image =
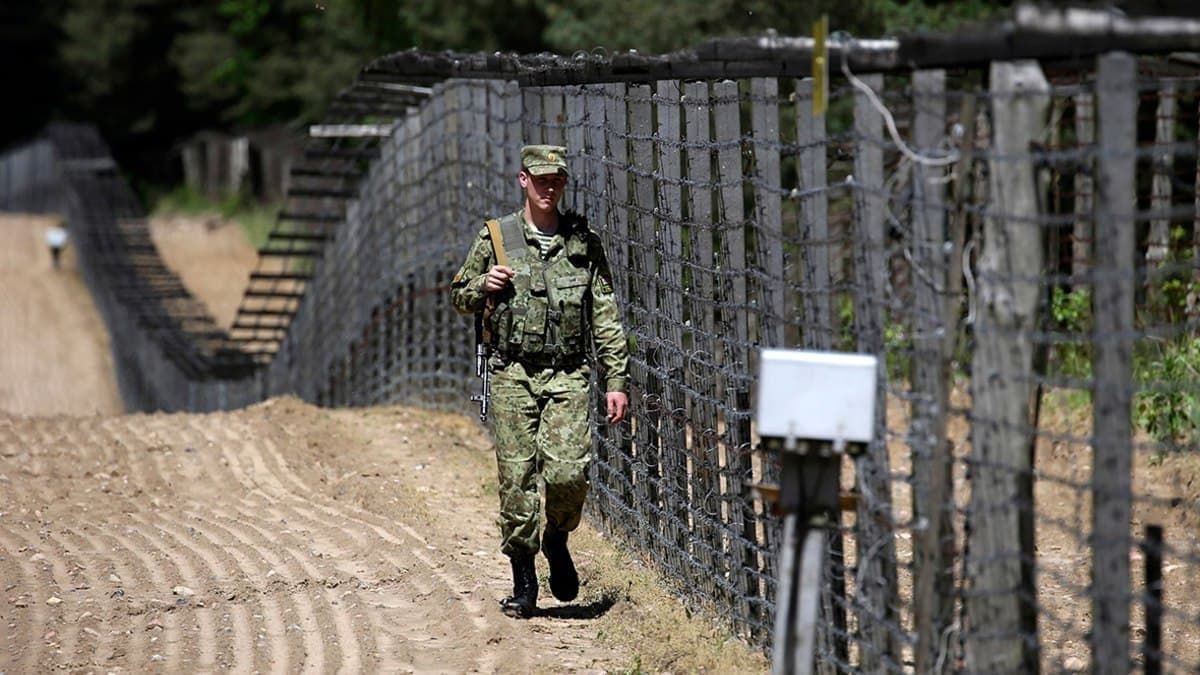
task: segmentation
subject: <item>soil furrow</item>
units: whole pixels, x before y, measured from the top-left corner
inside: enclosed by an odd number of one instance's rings
[[[216,667],[220,654],[229,652],[229,645],[223,633],[218,637],[213,610],[209,609],[206,602],[215,598],[214,591],[220,587],[222,580],[204,558],[198,554],[190,542],[164,529],[158,516],[152,517],[143,512],[135,512],[128,515],[138,526],[138,530],[167,556],[172,566],[179,570],[181,584],[171,588],[177,604],[183,614],[195,617],[195,625],[198,632],[198,657],[195,664],[202,669],[208,670]]]
[[[82,528],[78,533],[96,551],[102,553],[111,566],[108,571],[111,576],[105,589],[106,605],[109,609],[106,619],[109,625],[122,621],[128,622],[124,638],[117,634],[118,642],[106,662],[150,664],[150,635],[146,628],[148,609],[144,602],[139,579],[148,579],[150,572],[143,560],[113,535],[111,523],[103,523],[97,526]]]
[[[317,582],[315,578],[307,577],[290,552],[279,544],[279,536],[253,524],[254,514],[238,510],[230,514],[221,509],[212,509],[213,516],[245,547],[257,549],[270,568],[263,578],[269,583],[272,577],[277,577],[281,583],[297,586]],[[302,591],[291,594],[295,603],[296,617],[288,627],[288,631],[295,630],[302,638],[301,661],[293,666],[293,670],[302,669],[306,672],[316,672],[325,667],[326,653],[323,626],[332,622],[318,618],[318,610],[308,593]]]
[[[104,551],[95,538],[73,528],[64,528],[62,535],[66,541],[71,543],[86,561],[89,582],[91,587],[83,606],[75,616],[74,623],[79,631],[93,640],[90,659],[93,664],[100,666],[117,658],[116,640],[125,643],[125,638],[116,636],[132,633],[132,629],[129,614],[117,610],[117,601],[110,596],[120,587],[121,572],[129,573],[112,557],[111,552]]]
[[[170,590],[179,583],[179,571],[173,567],[169,558],[160,551],[137,529],[126,524],[113,522],[106,529],[111,537],[135,558],[145,572],[126,582],[125,595],[130,598],[131,611],[146,612],[148,619],[145,630],[159,632],[149,636],[147,649],[151,652],[147,663],[165,663],[177,667],[181,665],[180,653],[184,646],[195,644],[196,632],[187,628],[178,613],[170,611],[174,604]]]
[[[248,585],[231,591],[226,597],[227,602],[244,603],[250,607],[246,630],[254,639],[254,671],[292,672],[295,663],[303,662],[304,647],[299,631],[290,631],[284,622],[285,618],[295,616],[298,612],[291,594],[270,592],[273,566],[263,555],[259,547],[251,544],[244,538],[235,533],[236,523],[228,527],[218,522],[221,516],[199,505],[193,505],[187,512],[188,522],[236,561],[237,566],[248,574]]]
[[[181,546],[202,560],[213,586],[207,590],[208,601],[214,608],[214,612],[219,613],[223,602],[251,584],[250,574],[203,530],[191,524],[180,513],[158,513],[158,526]],[[249,621],[249,607],[238,603],[219,616],[217,658],[217,667],[245,671],[253,670],[254,652]],[[261,612],[261,607],[255,603],[256,608]]]
[[[56,596],[62,601],[56,605],[50,618],[54,631],[58,634],[59,644],[57,654],[75,662],[91,660],[95,645],[84,649],[90,654],[81,654],[79,644],[82,637],[86,638],[89,634],[82,634],[68,617],[81,615],[88,607],[89,592],[93,585],[86,572],[88,566],[58,537],[53,534],[51,526],[46,526],[39,533],[42,545],[40,551],[51,564],[55,584],[58,590]]]
[[[32,610],[34,628],[28,636],[35,656],[31,661],[35,668],[42,669],[50,667],[61,644],[56,626],[61,623],[62,614],[60,608],[64,591],[55,578],[53,558],[44,552],[48,547],[43,543],[39,534],[31,529],[24,529],[10,532],[19,544],[7,550],[15,551],[25,564],[26,575],[35,586],[27,597],[28,609]]]
[[[42,659],[45,648],[43,637],[48,628],[49,613],[44,602],[49,596],[42,596],[46,591],[43,587],[37,562],[29,559],[34,555],[30,547],[31,541],[23,530],[6,527],[4,521],[0,521],[0,554],[4,559],[5,575],[3,579],[5,607],[3,616],[8,619],[5,626],[5,635],[11,635],[9,657],[16,672],[34,672],[36,664]]]

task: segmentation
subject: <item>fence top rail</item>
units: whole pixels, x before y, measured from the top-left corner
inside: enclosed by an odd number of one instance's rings
[[[1007,20],[969,27],[953,33],[912,33],[892,39],[860,39],[834,34],[827,45],[831,68],[840,68],[843,61],[856,72],[888,72],[934,68],[977,67],[989,62],[1028,59],[1047,61],[1075,60],[1117,50],[1141,54],[1162,54],[1200,51],[1200,18],[1151,16],[1131,17],[1112,11],[1078,8],[1047,8],[1021,4]],[[768,36],[712,39],[696,47],[656,56],[632,51],[611,53],[601,49],[564,56],[548,54],[429,52],[412,49],[382,56],[364,67],[360,82],[399,82],[429,84],[450,78],[515,80],[525,87],[613,82],[642,82],[673,79],[702,79],[760,77],[802,77],[810,74],[814,41],[810,37]]]

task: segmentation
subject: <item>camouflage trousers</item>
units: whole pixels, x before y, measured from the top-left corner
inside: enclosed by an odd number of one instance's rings
[[[589,485],[587,474],[590,457],[588,386],[590,366],[584,365],[567,369],[539,369],[512,362],[494,370],[491,381],[492,408],[499,480],[501,550],[509,556],[538,552],[540,545],[538,476],[544,480],[546,525],[561,531],[572,531],[578,526]]]

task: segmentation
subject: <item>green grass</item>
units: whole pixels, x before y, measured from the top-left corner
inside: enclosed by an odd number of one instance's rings
[[[168,192],[162,193],[152,200],[151,216],[185,215],[189,216],[218,215],[222,218],[237,223],[251,244],[258,248],[265,244],[269,233],[276,223],[279,207],[278,203],[260,203],[247,196],[240,194],[231,195],[220,201],[213,200],[196,191],[185,186],[179,186]]]

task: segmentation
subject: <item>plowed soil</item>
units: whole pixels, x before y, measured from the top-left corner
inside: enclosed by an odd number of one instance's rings
[[[64,393],[84,376],[112,382],[101,356],[107,353],[99,320],[68,332],[61,313],[45,312],[37,318],[70,346],[94,345],[90,361],[57,360],[58,371],[27,374],[2,361],[4,380],[51,402],[41,409],[0,400],[0,637],[0,673],[81,672],[444,672],[763,671],[762,656],[720,631],[712,620],[685,612],[645,567],[584,527],[571,539],[583,586],[577,601],[559,604],[547,592],[545,560],[538,561],[543,590],[539,615],[525,622],[502,615],[497,602],[511,589],[507,560],[497,551],[494,463],[487,438],[470,418],[399,407],[325,411],[294,399],[274,399],[243,410],[211,414],[120,414],[89,399],[68,399]],[[46,291],[34,270],[4,277],[3,302],[40,303]],[[34,353],[37,346],[6,311],[0,311],[2,352]],[[26,251],[8,249],[0,261],[34,259],[41,234],[26,237]]]

